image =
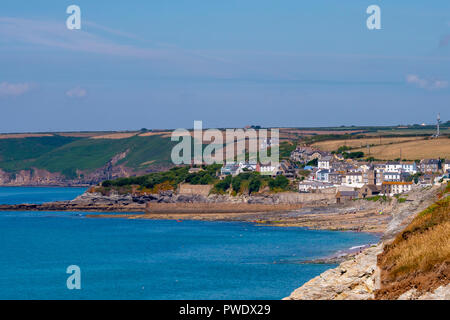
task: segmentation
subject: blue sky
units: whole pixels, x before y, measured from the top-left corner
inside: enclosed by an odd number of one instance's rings
[[[145,128],[190,128],[195,120],[203,120],[205,127],[240,127],[250,124],[279,126],[391,125],[413,123],[432,123],[439,111],[444,120],[450,119],[450,2],[441,0],[428,1],[400,0],[395,1],[269,0],[224,1],[206,0],[139,1],[60,0],[48,1],[2,0],[0,6],[0,132],[92,130],[128,130]],[[65,23],[68,16],[65,9],[72,4],[80,5],[82,16],[82,30],[67,30]],[[366,26],[366,7],[375,3],[381,7],[381,30],[368,30]]]

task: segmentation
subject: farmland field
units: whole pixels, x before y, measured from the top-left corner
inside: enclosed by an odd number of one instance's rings
[[[439,158],[450,159],[450,139],[446,137],[443,137],[438,139],[420,140],[405,142],[401,142],[393,144],[383,145],[372,147],[370,149],[370,154],[368,154],[367,148],[356,149],[355,151],[363,151],[368,156],[372,156],[378,159],[389,160],[400,158],[400,152],[402,159],[412,160],[430,158]]]
[[[333,151],[337,150],[340,146],[347,146],[353,148],[366,148],[367,145],[374,145],[376,146],[381,145],[385,145],[415,141],[425,139],[422,137],[400,137],[388,138],[379,137],[375,138],[350,139],[344,140],[334,140],[324,141],[318,142],[313,144],[313,146],[321,150],[326,151]]]

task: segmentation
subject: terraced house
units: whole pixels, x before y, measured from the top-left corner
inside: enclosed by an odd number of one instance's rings
[[[412,188],[413,182],[408,182],[388,181],[384,181],[381,186],[381,194],[388,196],[392,196],[398,194],[404,193],[410,191]]]
[[[440,171],[442,167],[441,160],[439,159],[422,159],[420,163],[420,171],[423,173],[434,173]]]

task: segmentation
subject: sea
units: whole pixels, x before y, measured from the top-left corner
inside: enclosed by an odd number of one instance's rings
[[[309,280],[335,265],[329,264],[309,264],[302,261],[328,256],[343,250],[378,241],[377,235],[352,232],[318,231],[294,227],[267,227],[245,222],[218,222],[179,220],[157,220],[105,218],[88,218],[84,212],[0,212],[0,299],[152,299],[156,300],[209,299],[281,299]],[[33,187],[0,187],[0,204],[33,203],[72,199],[84,192],[85,188]]]

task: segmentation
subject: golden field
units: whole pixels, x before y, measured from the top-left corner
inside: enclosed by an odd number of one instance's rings
[[[386,144],[405,142],[419,140],[423,140],[423,137],[400,137],[388,138],[379,137],[375,138],[352,139],[346,140],[333,140],[318,142],[313,144],[313,147],[317,148],[324,151],[333,151],[337,150],[340,146],[347,146],[353,148],[366,148],[367,145],[388,145]]]
[[[395,143],[396,144],[381,145],[370,148],[370,154],[368,154],[367,148],[362,148],[351,151],[363,151],[367,156],[371,156],[383,160],[390,160],[400,158],[400,152],[401,154],[401,158],[411,160],[431,158],[439,158],[450,159],[450,138],[443,137],[438,139],[420,140]]]

